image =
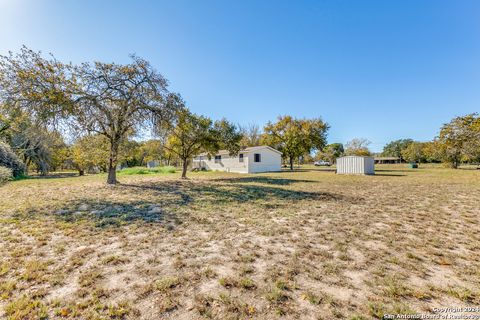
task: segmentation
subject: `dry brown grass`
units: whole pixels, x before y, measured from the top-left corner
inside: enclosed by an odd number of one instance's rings
[[[180,319],[214,318],[223,319],[333,319],[358,319],[381,318],[385,312],[426,312],[435,307],[476,305],[480,303],[480,171],[427,168],[416,170],[385,166],[373,177],[338,176],[327,170],[306,169],[301,171],[253,175],[217,173],[192,173],[189,181],[180,181],[177,174],[122,177],[122,184],[114,187],[105,186],[103,176],[95,176],[24,180],[10,183],[0,189],[0,318],[23,319],[53,318]]]

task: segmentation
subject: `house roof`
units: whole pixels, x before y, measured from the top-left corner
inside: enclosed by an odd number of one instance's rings
[[[263,145],[265,146],[262,146],[248,147],[240,151],[243,152],[249,152],[256,151],[262,149],[268,149],[272,151],[277,153],[282,154],[282,152],[278,151],[279,150],[273,148],[269,146]]]
[[[265,146],[260,146],[248,147],[240,150],[239,153],[247,153],[257,151],[263,149],[268,149],[281,155],[282,153],[279,151],[269,146],[263,145]],[[227,150],[219,150],[216,154],[219,155],[228,154],[231,153]],[[208,153],[205,152],[198,155],[199,156],[204,156],[208,154]]]

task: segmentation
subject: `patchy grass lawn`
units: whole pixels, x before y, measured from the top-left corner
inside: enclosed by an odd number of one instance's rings
[[[480,305],[480,171],[422,167],[412,171],[402,166],[382,166],[374,177],[338,176],[328,169],[307,169],[291,172],[251,175],[216,173],[190,173],[191,180],[181,181],[178,173],[166,175],[126,175],[121,177],[122,185],[111,187],[104,185],[105,176],[65,177],[16,181],[0,188],[0,318],[23,319],[59,318],[170,319],[214,318],[223,319],[333,319],[360,319],[381,318],[384,313],[426,312],[435,307]]]

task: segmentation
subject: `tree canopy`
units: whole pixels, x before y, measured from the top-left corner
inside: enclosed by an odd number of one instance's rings
[[[333,164],[334,163],[335,163],[337,158],[341,157],[344,153],[344,148],[343,144],[339,143],[333,143],[328,145],[321,151],[317,154],[317,158],[328,161]]]
[[[262,136],[262,142],[282,152],[284,157],[289,160],[290,168],[293,171],[293,163],[295,159],[306,154],[310,154],[313,150],[320,150],[324,148],[326,143],[327,132],[330,126],[320,118],[312,119],[296,119],[289,115],[278,117],[277,122],[268,122],[264,129],[264,133]]]
[[[368,147],[371,143],[369,140],[362,138],[355,138],[346,143],[345,153],[346,155],[365,156],[370,156],[371,152]]]
[[[106,137],[98,134],[94,135],[87,135],[80,138],[73,144],[70,151],[71,155],[70,156],[74,167],[79,171],[79,175],[83,175],[87,171],[94,172],[101,169],[105,169],[108,164],[109,155],[108,148],[108,141]]]
[[[164,138],[166,142],[162,145],[166,150],[178,156],[182,162],[182,178],[185,179],[189,162],[194,156],[202,152],[212,154],[216,153],[219,149],[224,149],[229,150],[230,154],[236,154],[240,149],[240,141],[242,137],[235,126],[224,119],[214,122],[210,119],[206,117],[197,115],[191,112],[186,108],[183,100],[177,96],[176,101],[175,115],[167,125],[161,128],[166,129]]]
[[[403,151],[408,148],[411,143],[415,142],[411,139],[400,139],[398,140],[392,141],[386,145],[385,145],[383,149],[382,156],[395,157],[399,158],[402,160],[404,159],[403,155]]]
[[[27,113],[36,121],[56,126],[61,120],[67,120],[69,128],[84,133],[95,133],[105,136],[109,142],[109,165],[107,183],[112,184],[117,183],[116,175],[119,147],[126,138],[161,122],[169,118],[173,113],[168,102],[167,80],[153,68],[147,61],[132,55],[130,64],[105,63],[99,62],[76,65],[61,63],[53,57],[45,58],[39,53],[23,48],[19,54],[0,57],[0,94],[5,104],[9,107],[19,109]]]
[[[24,175],[25,166],[19,158],[11,149],[9,145],[1,141],[0,142],[0,166],[2,166],[10,169],[14,177],[18,177]]]
[[[423,162],[426,160],[426,156],[424,151],[425,147],[424,143],[420,142],[413,141],[407,145],[401,152],[401,159],[403,159],[409,162],[416,162],[418,163]]]
[[[471,161],[479,160],[480,156],[480,116],[475,113],[464,116],[456,117],[449,122],[443,125],[438,138],[439,146],[441,149],[441,155],[444,161],[454,168],[458,168],[462,160]]]

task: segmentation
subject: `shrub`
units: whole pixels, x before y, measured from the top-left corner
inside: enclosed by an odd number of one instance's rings
[[[25,167],[22,161],[18,157],[11,149],[9,145],[1,141],[0,142],[0,166],[6,167],[11,169],[13,177],[18,177],[24,175]]]
[[[0,166],[0,185],[5,183],[11,179],[13,175],[12,170],[9,168],[5,168],[7,167]]]

